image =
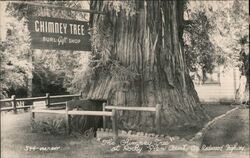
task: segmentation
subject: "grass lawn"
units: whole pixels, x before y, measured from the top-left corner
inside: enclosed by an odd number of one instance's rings
[[[195,134],[196,133],[200,131],[201,127],[193,126],[189,126],[187,127],[183,126],[178,128],[172,129],[168,129],[166,132],[171,136],[176,136],[176,135],[186,139],[191,139]],[[227,105],[209,104],[205,104],[207,105],[203,105],[204,108],[207,113],[211,118],[212,119],[227,112],[228,111],[234,108],[233,106]],[[184,131],[186,132],[183,132]]]
[[[208,130],[203,140],[203,144],[209,145],[212,146],[216,146],[230,144],[236,144],[236,143],[240,146],[244,146],[249,147],[249,140],[250,142],[249,135],[249,109],[243,109],[241,108],[217,121],[217,123]]]
[[[72,157],[72,158],[113,157],[117,158],[130,157],[155,157],[170,158],[177,157],[183,158],[194,157],[194,155],[189,155],[183,152],[179,152],[151,153],[147,152],[139,154],[132,152],[124,152],[114,153],[110,151],[110,146],[104,145],[94,139],[89,140],[82,138],[75,138],[71,136],[55,136],[48,134],[36,133],[32,133],[30,127],[30,117],[29,113],[21,112],[16,115],[10,113],[1,113],[1,157],[4,158],[48,158],[68,158]],[[207,158],[212,157],[247,158],[249,153],[244,152],[242,153],[235,152],[237,153],[209,152],[205,152],[201,153],[198,153],[195,157]],[[206,105],[205,109],[206,108],[210,116],[213,117],[220,115],[233,108],[234,107],[219,105]],[[248,113],[247,113],[249,109],[241,109],[244,110],[236,114],[232,115],[232,119],[236,119],[232,124],[237,124],[237,119],[242,121],[243,121],[242,125],[247,126],[246,123],[246,119],[249,119]],[[62,118],[59,116],[54,116],[47,114],[39,114],[37,119],[43,119],[47,117],[51,117]],[[241,128],[244,132],[244,139],[249,138],[249,136],[244,131],[249,130],[249,123],[247,127]],[[39,151],[43,147],[55,147],[53,151]],[[222,122],[219,126],[226,126],[228,125]],[[40,148],[36,150],[34,147]],[[31,151],[26,151],[27,148]],[[239,126],[236,127],[240,128]]]
[[[230,110],[234,108],[235,107],[230,105],[226,105],[210,104],[204,104],[203,106],[207,112],[210,117],[213,118],[220,115],[225,113]]]

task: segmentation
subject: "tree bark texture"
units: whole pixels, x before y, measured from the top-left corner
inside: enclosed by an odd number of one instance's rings
[[[87,92],[86,96],[90,99],[102,100],[104,99],[108,100],[108,104],[119,106],[139,106],[154,107],[158,104],[162,104],[161,119],[163,130],[173,126],[201,123],[207,118],[202,107],[199,103],[199,100],[186,66],[183,48],[182,34],[182,30],[184,3],[175,1],[135,1],[131,2],[136,10],[135,15],[126,15],[126,11],[121,9],[118,13],[110,7],[108,2],[103,1],[92,1],[91,4],[92,9],[106,12],[106,15],[100,15],[96,14],[91,17],[93,27],[102,28],[107,35],[110,53],[109,56],[111,60],[119,61],[119,64],[130,71],[138,74],[136,78],[132,80],[125,75],[123,80],[119,80],[110,73],[96,72],[94,77],[86,88]],[[119,112],[119,128],[146,131],[155,131],[155,123],[154,125],[155,114],[147,112],[127,112]],[[97,55],[95,52],[93,56]]]

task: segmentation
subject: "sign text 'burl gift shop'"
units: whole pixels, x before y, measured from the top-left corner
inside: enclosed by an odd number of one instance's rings
[[[37,49],[45,49],[68,50],[78,50],[87,51],[91,50],[90,36],[89,31],[89,27],[88,22],[83,21],[69,20],[56,18],[44,17],[30,17],[29,20],[29,28],[31,39],[31,44],[32,48]]]

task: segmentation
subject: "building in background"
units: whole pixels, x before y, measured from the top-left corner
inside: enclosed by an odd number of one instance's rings
[[[197,92],[201,102],[212,103],[219,103],[217,102],[226,103],[231,103],[235,102],[236,92],[240,85],[241,75],[241,74],[238,68],[232,68],[224,69],[223,66],[219,66],[214,69],[213,73],[209,74],[208,72],[205,76],[200,75],[196,75],[193,79],[195,86],[195,88]]]

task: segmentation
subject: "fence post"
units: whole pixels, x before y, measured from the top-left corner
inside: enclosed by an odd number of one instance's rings
[[[79,100],[82,98],[83,93],[81,91],[80,93]]]
[[[161,132],[161,122],[160,113],[162,106],[159,104],[157,104],[156,107],[156,116],[155,121],[157,133],[158,134],[162,133]]]
[[[112,109],[112,128],[114,136],[114,140],[117,144],[118,137],[118,133],[117,120],[117,113],[116,109]]]
[[[70,135],[69,134],[71,133],[71,128],[70,130],[71,126],[70,124],[71,122],[71,117],[68,113],[68,102],[66,102],[66,134]]]
[[[46,107],[49,108],[50,104],[50,94],[48,93],[46,93]]]
[[[12,106],[14,114],[17,114],[17,110],[16,105],[17,107],[16,96],[14,95],[11,96],[12,102],[11,101],[12,105]]]
[[[107,117],[103,116],[103,129],[107,128],[106,127],[106,118]],[[105,109],[106,103],[103,103],[102,106],[102,110],[105,111]]]
[[[31,124],[31,130],[33,131],[34,120],[35,118],[35,113],[31,111],[34,109],[33,105],[30,106],[30,110]]]
[[[25,106],[25,102],[24,101],[20,102],[22,101],[19,102],[22,103],[22,106]],[[28,108],[24,108],[24,112],[27,112],[28,110]]]

